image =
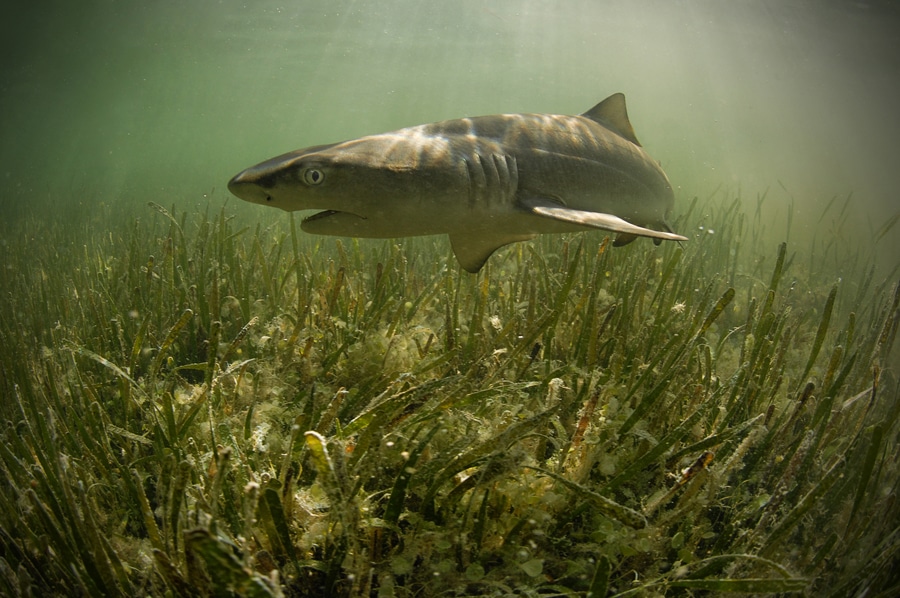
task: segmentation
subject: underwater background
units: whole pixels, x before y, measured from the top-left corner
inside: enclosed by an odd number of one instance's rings
[[[822,202],[853,192],[852,207],[864,223],[880,221],[896,212],[896,142],[900,129],[894,102],[898,89],[897,9],[891,2],[491,2],[263,2],[91,2],[34,7],[20,1],[4,4],[0,180],[19,200],[4,197],[4,211],[39,200],[58,206],[75,188],[141,205],[145,198],[186,202],[212,192],[225,202],[224,182],[243,167],[284,151],[448,118],[510,112],[581,113],[614,92],[625,92],[636,133],[684,196],[705,195],[720,185],[751,197],[770,188],[775,204],[796,198],[798,215],[818,216]]]
[[[709,595],[724,593],[890,596],[900,591],[898,324],[900,261],[900,117],[900,9],[893,2],[805,1],[260,1],[4,3],[0,10],[0,219],[0,595],[16,595]],[[286,151],[449,118],[511,112],[581,113],[614,92],[624,92],[637,137],[668,174],[677,195],[672,227],[691,241],[612,248],[602,232],[545,237],[499,250],[477,276],[460,271],[444,238],[371,241],[306,236],[297,216],[246,204],[227,194],[227,179],[247,166]]]

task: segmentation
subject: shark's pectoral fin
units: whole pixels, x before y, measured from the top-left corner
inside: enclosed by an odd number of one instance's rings
[[[621,245],[628,244],[635,236],[640,236],[663,240],[687,241],[686,237],[667,231],[658,231],[638,226],[616,216],[609,214],[574,209],[562,206],[544,198],[528,198],[521,200],[521,204],[535,215],[541,216],[579,225],[611,231],[619,234],[616,244]]]
[[[457,259],[464,269],[471,273],[478,272],[493,252],[503,246],[515,242],[529,240],[538,235],[534,234],[520,234],[516,235],[506,234],[492,234],[488,232],[474,232],[472,233],[454,233],[449,235],[452,248]]]

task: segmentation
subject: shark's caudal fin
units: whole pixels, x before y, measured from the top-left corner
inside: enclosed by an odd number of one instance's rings
[[[655,239],[665,240],[688,241],[686,237],[670,232],[653,230],[632,224],[623,219],[613,215],[603,213],[579,210],[565,207],[543,198],[529,198],[521,200],[522,205],[536,215],[574,224],[620,233],[616,245],[625,245],[638,236],[649,237]]]
[[[478,272],[493,252],[505,245],[516,242],[530,240],[538,235],[535,234],[486,235],[482,232],[469,234],[465,233],[454,233],[449,235],[452,248],[457,259],[464,269],[471,273]]]

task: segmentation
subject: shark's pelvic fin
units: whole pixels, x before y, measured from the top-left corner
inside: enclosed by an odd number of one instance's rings
[[[589,110],[582,114],[582,116],[591,119],[636,145],[641,147],[627,114],[624,94],[617,93],[608,97]]]
[[[475,233],[454,233],[449,235],[452,248],[458,260],[464,269],[471,273],[478,272],[493,252],[503,246],[511,243],[529,240],[535,238],[537,234],[499,235],[486,235],[482,232]]]
[[[536,215],[584,226],[606,230],[617,233],[622,241],[616,240],[616,245],[625,245],[638,236],[669,240],[686,241],[686,237],[670,232],[653,230],[632,224],[623,219],[613,215],[603,213],[579,210],[562,206],[550,200],[538,197],[520,200],[522,205]]]
[[[637,235],[633,234],[619,233],[615,238],[613,245],[615,247],[619,247],[627,245],[631,243],[636,239],[637,239]],[[654,239],[654,241],[659,241],[658,239]]]

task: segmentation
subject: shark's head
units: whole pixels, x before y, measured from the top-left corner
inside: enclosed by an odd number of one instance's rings
[[[320,196],[328,194],[328,189],[334,187],[334,160],[327,152],[334,145],[323,145],[294,151],[272,158],[242,171],[232,178],[228,184],[229,191],[240,199],[253,203],[275,207],[288,211],[320,208],[323,200]]]
[[[277,156],[240,172],[228,182],[229,191],[239,198],[252,203],[277,207],[287,211],[306,210],[323,210],[303,220],[301,227],[307,232],[317,234],[368,237],[389,237],[430,233],[421,231],[429,226],[416,217],[417,200],[448,192],[449,174],[432,167],[438,154],[434,147],[429,149],[415,140],[393,134],[384,134],[340,143],[307,148]],[[408,225],[415,232],[411,233],[403,228]]]

